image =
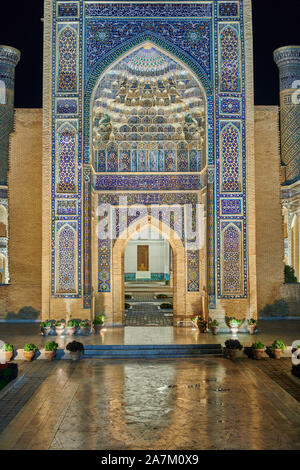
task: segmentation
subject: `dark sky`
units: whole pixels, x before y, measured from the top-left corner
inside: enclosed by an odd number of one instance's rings
[[[272,56],[274,49],[282,46],[300,44],[300,0],[252,0],[253,13],[254,59],[255,105],[267,105],[278,104],[279,100],[278,72]],[[16,73],[15,106],[33,108],[42,106],[42,67],[43,63],[42,48],[42,40],[43,26],[40,20],[43,16],[43,0],[6,0],[1,0],[0,23],[0,44],[10,45],[19,49],[22,53],[21,61],[17,67]]]

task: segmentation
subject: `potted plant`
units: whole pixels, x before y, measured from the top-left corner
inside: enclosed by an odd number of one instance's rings
[[[96,334],[99,333],[103,326],[105,317],[104,315],[96,315],[93,322],[95,332]]]
[[[129,303],[125,302],[125,309],[127,310],[131,308],[131,305]]]
[[[160,304],[160,309],[165,310],[171,310],[173,309],[173,305],[170,303],[165,302],[165,303]]]
[[[197,315],[196,317],[192,319],[193,324],[198,327],[198,328],[201,333],[205,333],[207,330],[207,322],[202,315]]]
[[[10,361],[12,359],[14,351],[13,345],[8,343],[5,343],[1,350],[1,355],[3,359],[4,359],[6,363]]]
[[[53,341],[50,341],[45,344],[45,357],[50,361],[52,361],[56,355],[57,347],[58,349],[58,345],[57,343]]]
[[[49,335],[51,331],[52,326],[52,322],[49,320],[46,321],[41,323],[41,333],[45,336]]]
[[[271,346],[271,349],[275,357],[275,359],[280,359],[282,353],[285,349],[285,345],[283,341],[279,339],[280,340],[275,340]]]
[[[76,320],[72,320],[72,319],[67,322],[66,327],[67,335],[74,335],[78,326],[78,322]]]
[[[254,334],[256,328],[257,320],[253,318],[249,318],[251,319],[247,319],[247,328],[250,334]]]
[[[84,347],[82,343],[75,341],[71,341],[73,342],[68,343],[66,347],[66,348],[70,353],[72,361],[79,360],[81,356],[84,352]]]
[[[36,345],[32,343],[28,343],[24,345],[24,350],[23,354],[26,361],[32,361],[37,350],[38,349]]]
[[[60,321],[56,321],[55,324],[55,331],[58,336],[61,336],[64,332],[65,328],[65,324],[64,320]]]
[[[228,322],[231,330],[232,334],[233,337],[237,336],[238,330],[241,325],[243,322],[243,320],[240,320],[234,317],[230,317]]]
[[[299,358],[300,354],[300,344],[297,344],[296,348],[297,358]]]
[[[168,297],[168,295],[166,294],[160,293],[162,294],[157,294],[156,297],[156,299],[167,299]]]
[[[211,321],[209,325],[209,328],[214,336],[215,335],[218,333],[219,329],[219,325],[218,321],[214,319],[214,320]]]
[[[242,349],[242,347],[241,343],[237,340],[230,339],[225,342],[225,354],[227,357],[228,355],[231,360],[235,359],[237,352]]]
[[[132,300],[132,295],[128,294],[125,294],[125,300]]]
[[[262,358],[264,352],[265,346],[261,341],[258,341],[254,343],[253,342],[252,347],[254,354],[255,359],[259,360],[260,359]]]
[[[80,330],[82,334],[86,335],[90,333],[91,327],[91,322],[88,320],[82,320],[80,323]]]

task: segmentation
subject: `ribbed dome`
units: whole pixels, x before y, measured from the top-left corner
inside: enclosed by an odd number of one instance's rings
[[[137,76],[141,76],[162,75],[171,70],[177,67],[176,66],[175,62],[153,47],[149,48],[150,47],[145,46],[134,52],[127,57],[123,62],[123,66],[127,71],[133,75]]]
[[[94,164],[99,171],[138,171],[195,171],[201,167],[199,160],[204,152],[204,126],[205,113],[203,93],[194,76],[179,63],[151,43],[145,43],[114,64],[112,69],[102,75],[95,92],[93,134],[94,150],[99,153],[99,161]],[[105,155],[105,168],[103,161]]]

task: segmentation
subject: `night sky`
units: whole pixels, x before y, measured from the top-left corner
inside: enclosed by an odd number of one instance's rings
[[[1,0],[0,21],[0,44],[10,45],[20,50],[22,55],[16,70],[15,107],[34,108],[42,107],[43,28],[41,20],[43,16],[43,0],[9,0],[5,1]],[[282,46],[300,44],[300,0],[252,0],[253,13],[254,59],[255,105],[275,105],[279,103],[278,69],[273,60],[273,50]]]

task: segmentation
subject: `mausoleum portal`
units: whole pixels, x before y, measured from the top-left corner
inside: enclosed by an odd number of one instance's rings
[[[249,0],[183,2],[179,3],[133,2],[114,3],[79,0],[75,1],[45,0],[44,131],[43,188],[43,265],[42,316],[59,318],[67,313],[86,318],[104,312],[107,324],[122,324],[124,320],[124,251],[133,234],[144,229],[155,230],[171,244],[174,263],[174,321],[187,320],[201,312],[224,323],[225,315],[256,316],[256,287],[253,118],[251,7]]]

